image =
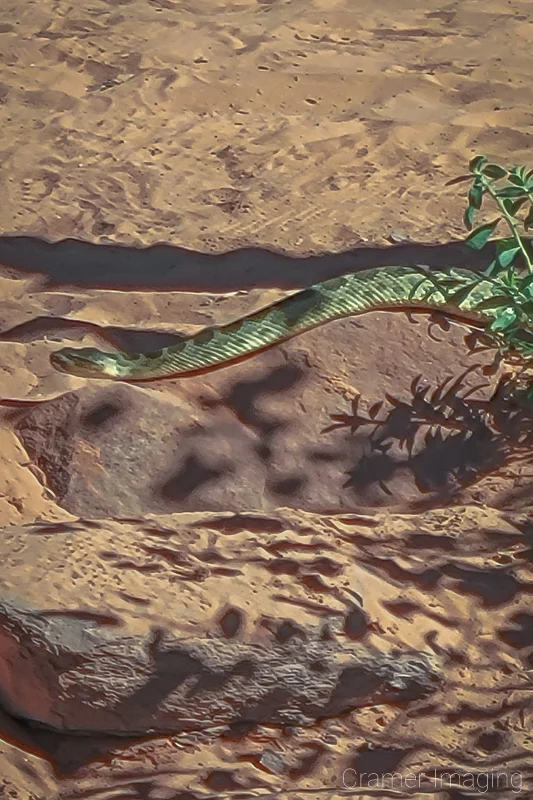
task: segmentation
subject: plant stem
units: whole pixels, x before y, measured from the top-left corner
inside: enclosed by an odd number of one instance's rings
[[[487,181],[483,175],[482,177],[482,181],[489,194],[496,203],[505,219],[517,244],[520,249],[526,263],[527,269],[530,274],[533,274],[533,264],[530,259],[529,255],[518,231],[517,221],[513,217],[506,209],[502,199],[498,197],[492,189],[493,183],[496,181]]]

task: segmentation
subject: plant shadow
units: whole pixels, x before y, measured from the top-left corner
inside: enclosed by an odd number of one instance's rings
[[[322,432],[344,429],[356,446],[363,428],[370,429],[366,436],[367,451],[347,470],[348,477],[344,486],[359,490],[377,483],[390,497],[393,493],[387,484],[399,473],[408,470],[411,474],[420,494],[432,494],[431,501],[444,503],[457,499],[457,494],[486,476],[517,462],[523,463],[533,461],[533,408],[521,403],[519,395],[514,395],[510,390],[512,383],[508,373],[499,379],[491,396],[481,399],[473,395],[491,385],[487,382],[466,386],[466,378],[477,369],[476,364],[457,377],[449,377],[433,388],[419,375],[412,381],[410,401],[403,401],[389,394],[365,411],[360,408],[360,395],[352,401],[350,413],[330,415],[333,423]]]

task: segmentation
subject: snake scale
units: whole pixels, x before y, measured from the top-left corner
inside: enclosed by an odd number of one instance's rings
[[[485,327],[495,318],[496,312],[484,306],[498,291],[497,281],[481,278],[462,301],[451,305],[444,290],[434,290],[427,298],[427,282],[421,269],[407,266],[385,266],[359,271],[318,283],[226,325],[206,328],[176,344],[151,353],[128,354],[124,352],[107,352],[94,348],[64,348],[51,354],[51,362],[56,369],[73,375],[124,381],[144,381],[167,377],[178,377],[226,364],[257,352],[335,319],[381,310],[438,310]],[[456,268],[428,271],[433,286],[454,284],[458,288],[472,284],[473,272]]]

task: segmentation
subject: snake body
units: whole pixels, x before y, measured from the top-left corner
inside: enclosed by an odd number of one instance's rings
[[[486,307],[486,301],[498,295],[498,285],[494,280],[480,279],[464,299],[456,303],[450,303],[444,290],[435,289],[427,296],[428,285],[420,268],[401,266],[388,266],[359,271],[318,283],[226,325],[206,328],[176,344],[151,353],[132,354],[107,352],[94,348],[64,348],[51,354],[51,362],[56,369],[79,376],[127,381],[142,381],[168,377],[177,377],[229,363],[279,343],[332,320],[379,310],[411,309],[420,310],[439,310],[471,322],[487,325],[496,317],[496,311]],[[458,288],[472,284],[473,272],[450,267],[445,270],[428,270],[433,287],[453,283]]]

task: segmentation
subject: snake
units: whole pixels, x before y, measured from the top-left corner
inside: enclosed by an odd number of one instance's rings
[[[427,267],[394,265],[361,270],[319,282],[227,324],[205,328],[169,346],[156,351],[143,353],[109,352],[93,347],[74,348],[66,347],[51,353],[50,360],[55,369],[75,376],[133,382],[187,376],[229,364],[264,350],[333,320],[378,311],[396,310],[439,311],[478,326],[486,327],[498,316],[497,298],[502,296],[496,280],[477,275],[473,282],[473,271],[454,267],[435,270]],[[458,298],[457,289],[473,286]],[[450,285],[454,287],[455,301],[447,289]]]

